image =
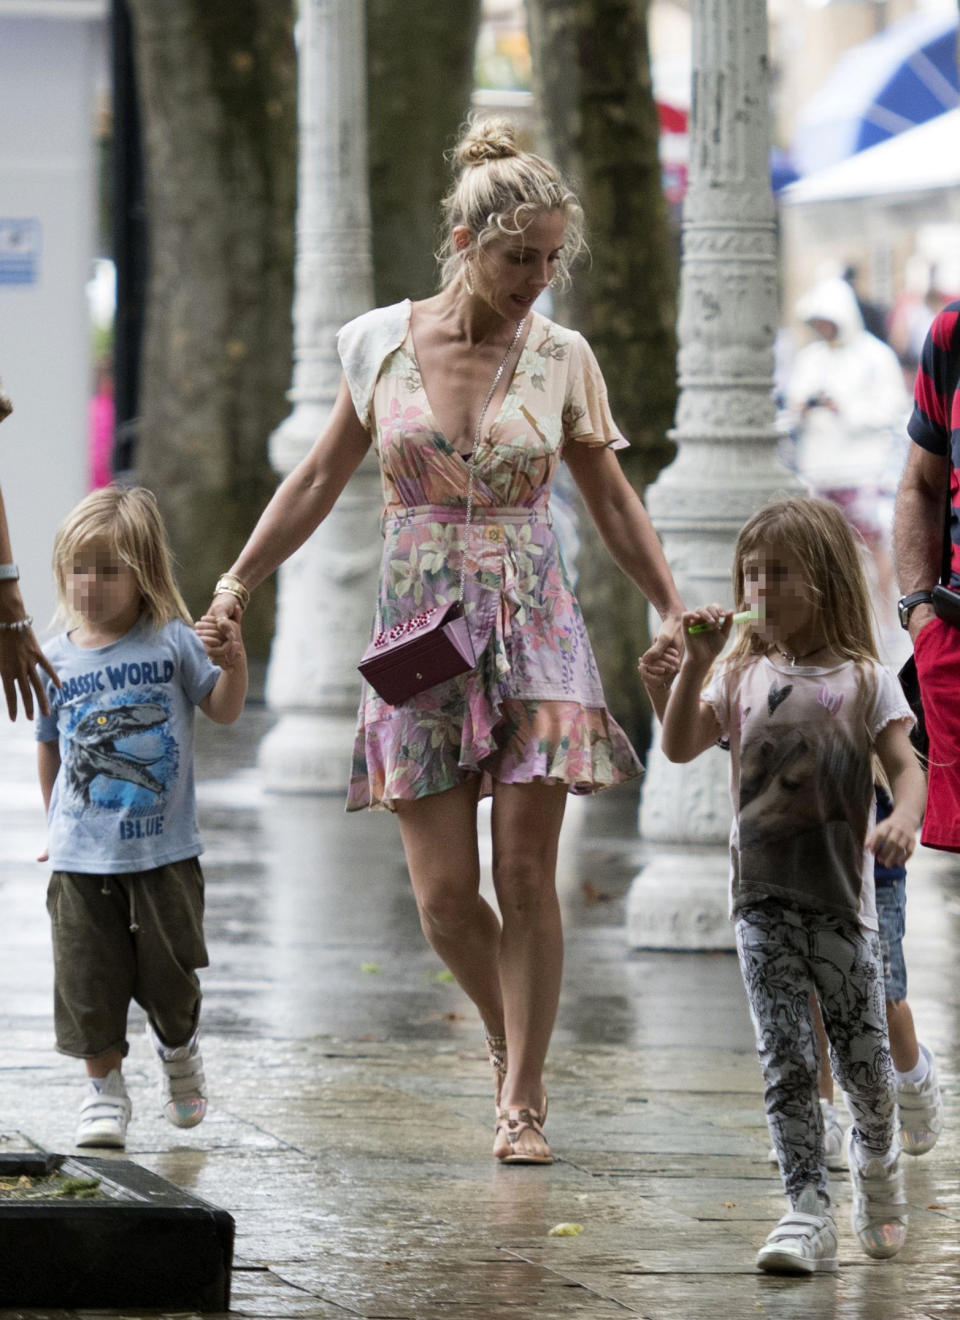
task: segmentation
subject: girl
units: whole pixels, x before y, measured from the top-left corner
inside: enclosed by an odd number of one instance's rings
[[[649,518],[611,451],[626,444],[615,427],[598,364],[584,338],[533,311],[534,302],[581,248],[582,210],[552,163],[520,149],[511,123],[494,118],[474,124],[457,147],[458,179],[444,204],[446,237],[440,292],[432,298],[369,311],[344,327],[337,338],[345,376],[328,422],[311,451],[282,483],[235,562],[217,586],[212,612],[238,618],[248,594],[297,549],[326,516],[372,443],[380,461],[385,507],[377,628],[388,632],[425,609],[459,600],[461,564],[465,613],[477,667],[395,705],[363,689],[347,808],[380,807],[395,811],[424,933],[481,1013],[494,1072],[495,1157],[506,1163],[550,1164],[553,1155],[542,1130],[547,1108],[542,1073],[560,995],[562,931],[555,881],[557,847],[567,793],[592,793],[641,773],[635,753],[608,711],[581,613],[561,562],[548,508],[552,480],[563,458],[615,559],[664,620],[655,647],[679,642],[681,603]],[[479,895],[478,800],[492,794],[493,871],[500,916]]]
[[[641,671],[663,722],[663,750],[670,760],[685,763],[722,739],[729,743],[734,817],[731,829],[731,910],[765,1084],[766,1111],[790,1208],[759,1251],[758,1268],[781,1273],[836,1270],[837,1239],[828,1190],[818,1089],[818,1056],[810,998],[812,991],[820,1001],[834,1068],[853,1116],[847,1151],[853,1192],[852,1227],[867,1254],[880,1258],[897,1254],[906,1238],[907,1211],[895,1137],[895,1089],[888,1044],[873,874],[874,856],[885,865],[901,864],[912,853],[924,806],[924,777],[908,739],[912,716],[895,679],[877,661],[865,581],[855,540],[840,510],[822,500],[793,498],[767,505],[744,525],[735,549],[734,592],[738,610],[750,610],[755,617],[707,682],[708,671],[728,640],[733,616],[717,604],[683,614],[683,658],[668,698],[669,658],[641,663]],[[890,787],[894,807],[885,820],[875,823],[873,780],[874,755]]]
[[[47,657],[60,673],[61,687],[47,683],[50,712],[37,720],[39,777],[49,823],[48,857],[53,868],[48,894],[54,946],[56,1039],[59,1051],[85,1060],[88,1079],[75,1144],[123,1148],[131,1107],[121,1074],[129,1002],[134,998],[148,1013],[147,1032],[160,1062],[162,1110],[175,1127],[190,1127],[202,1121],[206,1107],[203,1070],[197,1042],[200,989],[195,969],[208,965],[202,930],[203,896],[193,785],[193,717],[196,704],[216,723],[233,723],[243,709],[247,669],[236,623],[201,620],[197,637],[173,578],[170,553],[155,499],[146,489],[105,488],[90,494],[68,517],[56,535],[53,563],[60,604],[70,627],[45,647]],[[230,650],[220,669],[206,657],[204,644]]]

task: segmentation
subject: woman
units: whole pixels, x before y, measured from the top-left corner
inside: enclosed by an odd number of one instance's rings
[[[238,618],[247,595],[319,525],[374,440],[383,476],[385,541],[377,629],[386,631],[423,609],[459,598],[462,548],[467,541],[463,604],[478,661],[476,669],[392,706],[364,688],[347,809],[384,806],[396,812],[425,936],[479,1009],[495,1074],[495,1157],[505,1162],[549,1163],[553,1158],[542,1131],[547,1105],[541,1076],[560,994],[562,936],[555,882],[557,847],[567,791],[593,792],[641,773],[634,751],[606,709],[593,655],[550,528],[548,489],[559,458],[564,457],[614,558],[664,619],[653,652],[679,651],[681,602],[646,513],[610,450],[625,444],[611,418],[600,371],[584,339],[530,310],[534,301],[582,247],[580,207],[552,165],[517,148],[509,121],[489,120],[470,128],[458,149],[459,177],[444,205],[448,233],[439,295],[373,311],[346,325],[337,340],[346,375],[327,426],[306,458],[281,484],[229,575],[220,581],[212,610]],[[501,919],[479,895],[477,803],[491,793],[494,877]]]

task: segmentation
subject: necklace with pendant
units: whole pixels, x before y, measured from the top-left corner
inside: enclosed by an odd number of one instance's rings
[[[796,655],[790,653],[786,650],[779,643],[775,643],[775,648],[791,666],[795,666],[799,663],[827,648],[828,643],[822,643],[815,648],[802,654]]]

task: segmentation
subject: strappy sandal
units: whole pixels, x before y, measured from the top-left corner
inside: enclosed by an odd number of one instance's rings
[[[507,1044],[505,1036],[498,1036],[490,1035],[484,1027],[484,1036],[489,1060],[494,1073],[495,1095],[495,1111],[499,1114],[501,1092],[507,1071],[507,1060],[506,1056]]]
[[[543,1134],[542,1124],[545,1120],[546,1096],[543,1115],[529,1108],[498,1108],[493,1155],[503,1164],[551,1164],[553,1160],[552,1152]]]

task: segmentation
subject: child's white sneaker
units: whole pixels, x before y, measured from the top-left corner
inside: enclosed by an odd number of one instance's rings
[[[804,1274],[819,1272],[834,1272],[838,1270],[838,1238],[833,1216],[824,1208],[814,1187],[806,1187],[801,1195],[797,1208],[788,1212],[771,1232],[758,1253],[756,1262],[758,1269],[773,1273]]]
[[[853,1199],[851,1211],[851,1226],[865,1252],[873,1258],[882,1259],[896,1255],[904,1245],[907,1236],[908,1208],[898,1154],[888,1165],[877,1157],[870,1158],[861,1168],[853,1126],[847,1132],[846,1145]]]
[[[132,1106],[120,1072],[114,1068],[102,1079],[90,1079],[80,1110],[80,1118],[75,1137],[76,1147],[98,1147],[124,1149],[126,1131],[131,1116]]]
[[[919,1048],[928,1061],[928,1072],[920,1083],[899,1083],[897,1089],[897,1100],[901,1129],[900,1135],[902,1151],[915,1156],[928,1152],[935,1145],[943,1127],[943,1104],[938,1079],[936,1063],[930,1051],[921,1044]]]
[[[846,1161],[843,1146],[843,1130],[839,1123],[835,1106],[824,1098],[820,1098],[819,1102],[823,1118],[824,1134],[824,1155],[827,1169],[834,1172],[846,1170]],[[776,1149],[772,1147],[768,1154],[769,1163],[778,1164],[778,1159]]]
[[[168,1047],[160,1041],[148,1019],[145,1032],[161,1064],[160,1099],[164,1115],[170,1123],[179,1128],[193,1127],[203,1121],[207,1106],[203,1065],[198,1045],[198,1031],[184,1046]]]

